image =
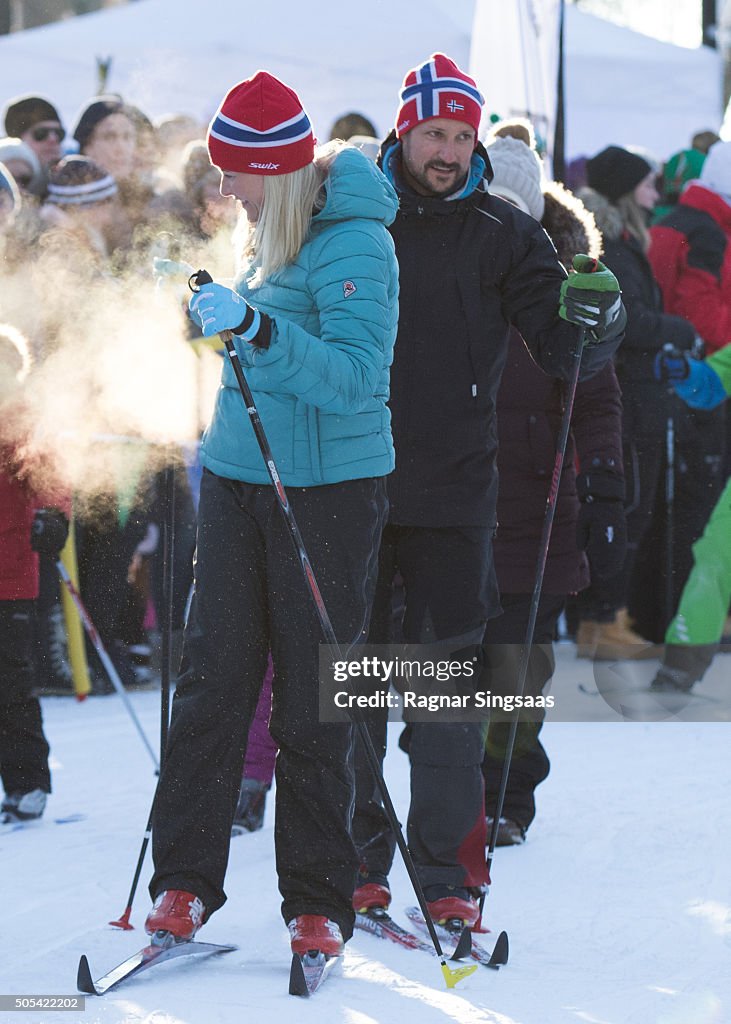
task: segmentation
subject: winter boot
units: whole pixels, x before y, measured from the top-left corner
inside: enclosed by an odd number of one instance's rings
[[[233,834],[240,834],[242,830],[250,832],[260,830],[263,826],[265,807],[266,795],[270,787],[268,784],[252,778],[243,778],[241,785],[239,797],[233,823]]]
[[[651,690],[655,692],[663,692],[688,693],[695,683],[702,679],[706,671],[712,662],[717,649],[717,644],[686,644],[666,643],[665,650],[662,663],[655,678],[651,684]]]
[[[696,680],[693,674],[681,668],[673,668],[662,664],[650,686],[651,691],[658,693],[689,693]]]
[[[325,916],[308,914],[304,914],[296,917],[288,923],[288,927],[291,940],[291,949],[294,954],[302,956],[311,951],[319,951],[328,957],[341,956],[344,951],[344,941],[338,924]]]
[[[649,658],[658,656],[658,648],[632,629],[632,624],[626,608],[619,608],[611,622],[600,623],[596,637],[595,660],[607,660],[611,661],[629,659]]]
[[[356,913],[364,913],[370,909],[377,908],[387,910],[391,901],[391,894],[386,875],[378,872],[363,872],[359,872],[356,888],[353,894],[352,905]]]
[[[593,659],[596,648],[596,641],[600,626],[599,621],[589,620],[580,621],[577,629],[575,641],[576,645],[576,658]]]
[[[0,806],[0,823],[4,824],[39,819],[42,815],[46,805],[47,795],[42,789],[38,788],[25,793],[15,792],[7,795]]]
[[[461,921],[463,926],[471,927],[476,924],[479,916],[479,906],[467,888],[449,886],[445,885],[435,885],[425,888],[424,893],[431,918],[438,924],[444,924]]]
[[[527,829],[514,820],[502,816],[499,820],[496,841],[496,847],[503,847],[523,844],[525,841]],[[493,817],[487,816],[486,820],[488,839],[491,837],[494,820]]]
[[[164,890],[157,897],[145,922],[145,931],[152,936],[159,932],[168,932],[180,941],[190,941],[204,922],[205,908],[201,900],[189,892],[178,890]]]

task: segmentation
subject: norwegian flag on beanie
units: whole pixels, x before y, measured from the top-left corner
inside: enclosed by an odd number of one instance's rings
[[[455,62],[443,54],[435,53],[420,66],[407,73],[400,94],[400,105],[396,120],[396,133],[399,138],[423,121],[439,117],[465,122],[474,128],[476,137],[478,133],[484,98],[477,88],[474,80],[459,69]]]
[[[211,162],[222,170],[245,173],[272,175],[289,173],[305,166],[313,161],[315,142],[311,123],[295,91],[267,72],[259,70],[253,77],[237,84],[228,93],[210,124],[207,141]]]

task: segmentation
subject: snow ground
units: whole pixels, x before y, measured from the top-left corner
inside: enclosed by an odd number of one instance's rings
[[[511,962],[498,973],[481,969],[452,992],[446,992],[437,960],[357,932],[347,949],[343,976],[333,976],[310,1003],[287,996],[289,953],[273,865],[273,800],[269,802],[264,830],[233,840],[227,886],[229,901],[200,935],[208,941],[237,943],[239,951],[203,962],[179,961],[159,967],[102,998],[88,997],[85,1012],[2,1014],[0,1018],[42,1024],[233,1024],[242,1021],[434,1024],[720,1024],[731,1020],[731,902],[727,855],[731,842],[728,721],[607,722],[548,723],[543,736],[552,761],[551,777],[538,790],[538,815],[524,847],[496,851],[487,923],[510,932]],[[105,924],[123,911],[154,787],[151,764],[117,696],[77,703],[67,698],[43,698],[43,710],[52,752],[54,791],[44,822],[0,837],[3,939],[0,994],[74,994],[77,959],[85,951],[96,977],[143,945],[149,861],[145,866],[132,917],[136,930],[122,933]],[[398,812],[405,819],[408,784],[407,760],[395,743],[399,726],[394,724],[386,771]],[[591,665],[574,660],[572,646],[560,645],[556,693],[593,683]],[[153,691],[130,696],[153,745],[159,730],[159,696]],[[711,694],[728,688],[731,656],[719,656],[700,690]],[[400,862],[392,874],[395,916],[414,899]],[[601,717],[600,699],[582,694],[591,715]],[[52,820],[74,814],[86,815],[81,822],[59,825]]]

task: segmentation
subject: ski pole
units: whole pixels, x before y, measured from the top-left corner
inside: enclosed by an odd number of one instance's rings
[[[170,711],[172,617],[174,572],[175,497],[175,467],[170,461],[164,470],[164,509],[162,539],[162,604],[161,629],[161,717],[160,740],[160,768],[161,772],[164,763],[169,727]]]
[[[153,762],[156,772],[160,769],[154,752],[144,732],[115,667],[105,648],[101,639],[63,562],[59,559],[56,563],[56,568],[74,603],[89,637],[103,665],[112,684],[122,700]]]
[[[665,533],[666,552],[665,573],[665,620],[662,631],[666,630],[674,615],[675,611],[673,570],[674,572],[674,511],[675,489],[675,425],[674,414],[669,412],[666,423],[666,462],[665,485]]]
[[[516,694],[520,699],[524,692],[548,553],[572,415],[585,341],[586,329],[581,327],[573,364],[563,416],[561,421],[552,477],[546,504],[546,508],[539,547],[535,579],[524,643],[521,653]],[[515,710],[511,718],[499,789],[486,859],[489,878],[506,791],[519,720],[519,710]],[[486,892],[481,898],[481,911],[484,904]]]
[[[338,658],[342,659],[339,645],[294,515],[275,463],[260,417],[234,345],[232,332],[227,330],[219,334],[225,346],[253,429],[281,511],[300,562],[307,587],[315,608],[326,643],[337,652]],[[477,965],[469,965],[450,970],[429,913],[421,884],[412,858],[405,841],[369,731],[361,715],[353,712],[351,719],[362,742],[384,805],[384,809],[392,829],[436,953],[440,960],[443,975],[448,988],[452,988],[463,978],[473,973]],[[190,289],[197,293],[202,285],[212,283],[212,277],[204,270],[198,270],[189,280]]]

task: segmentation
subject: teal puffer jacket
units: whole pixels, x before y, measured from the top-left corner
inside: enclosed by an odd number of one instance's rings
[[[274,320],[270,347],[263,351],[235,338],[236,347],[284,485],[305,487],[388,474],[395,466],[388,407],[390,367],[398,320],[398,267],[388,225],[394,220],[398,205],[396,193],[375,165],[356,149],[345,148],[334,158],[326,183],[326,205],[313,219],[310,232],[296,260],[271,276],[260,287],[250,290],[246,277],[236,281],[237,292]],[[202,439],[201,463],[219,476],[255,483],[270,482],[229,361],[226,356],[212,420]]]

